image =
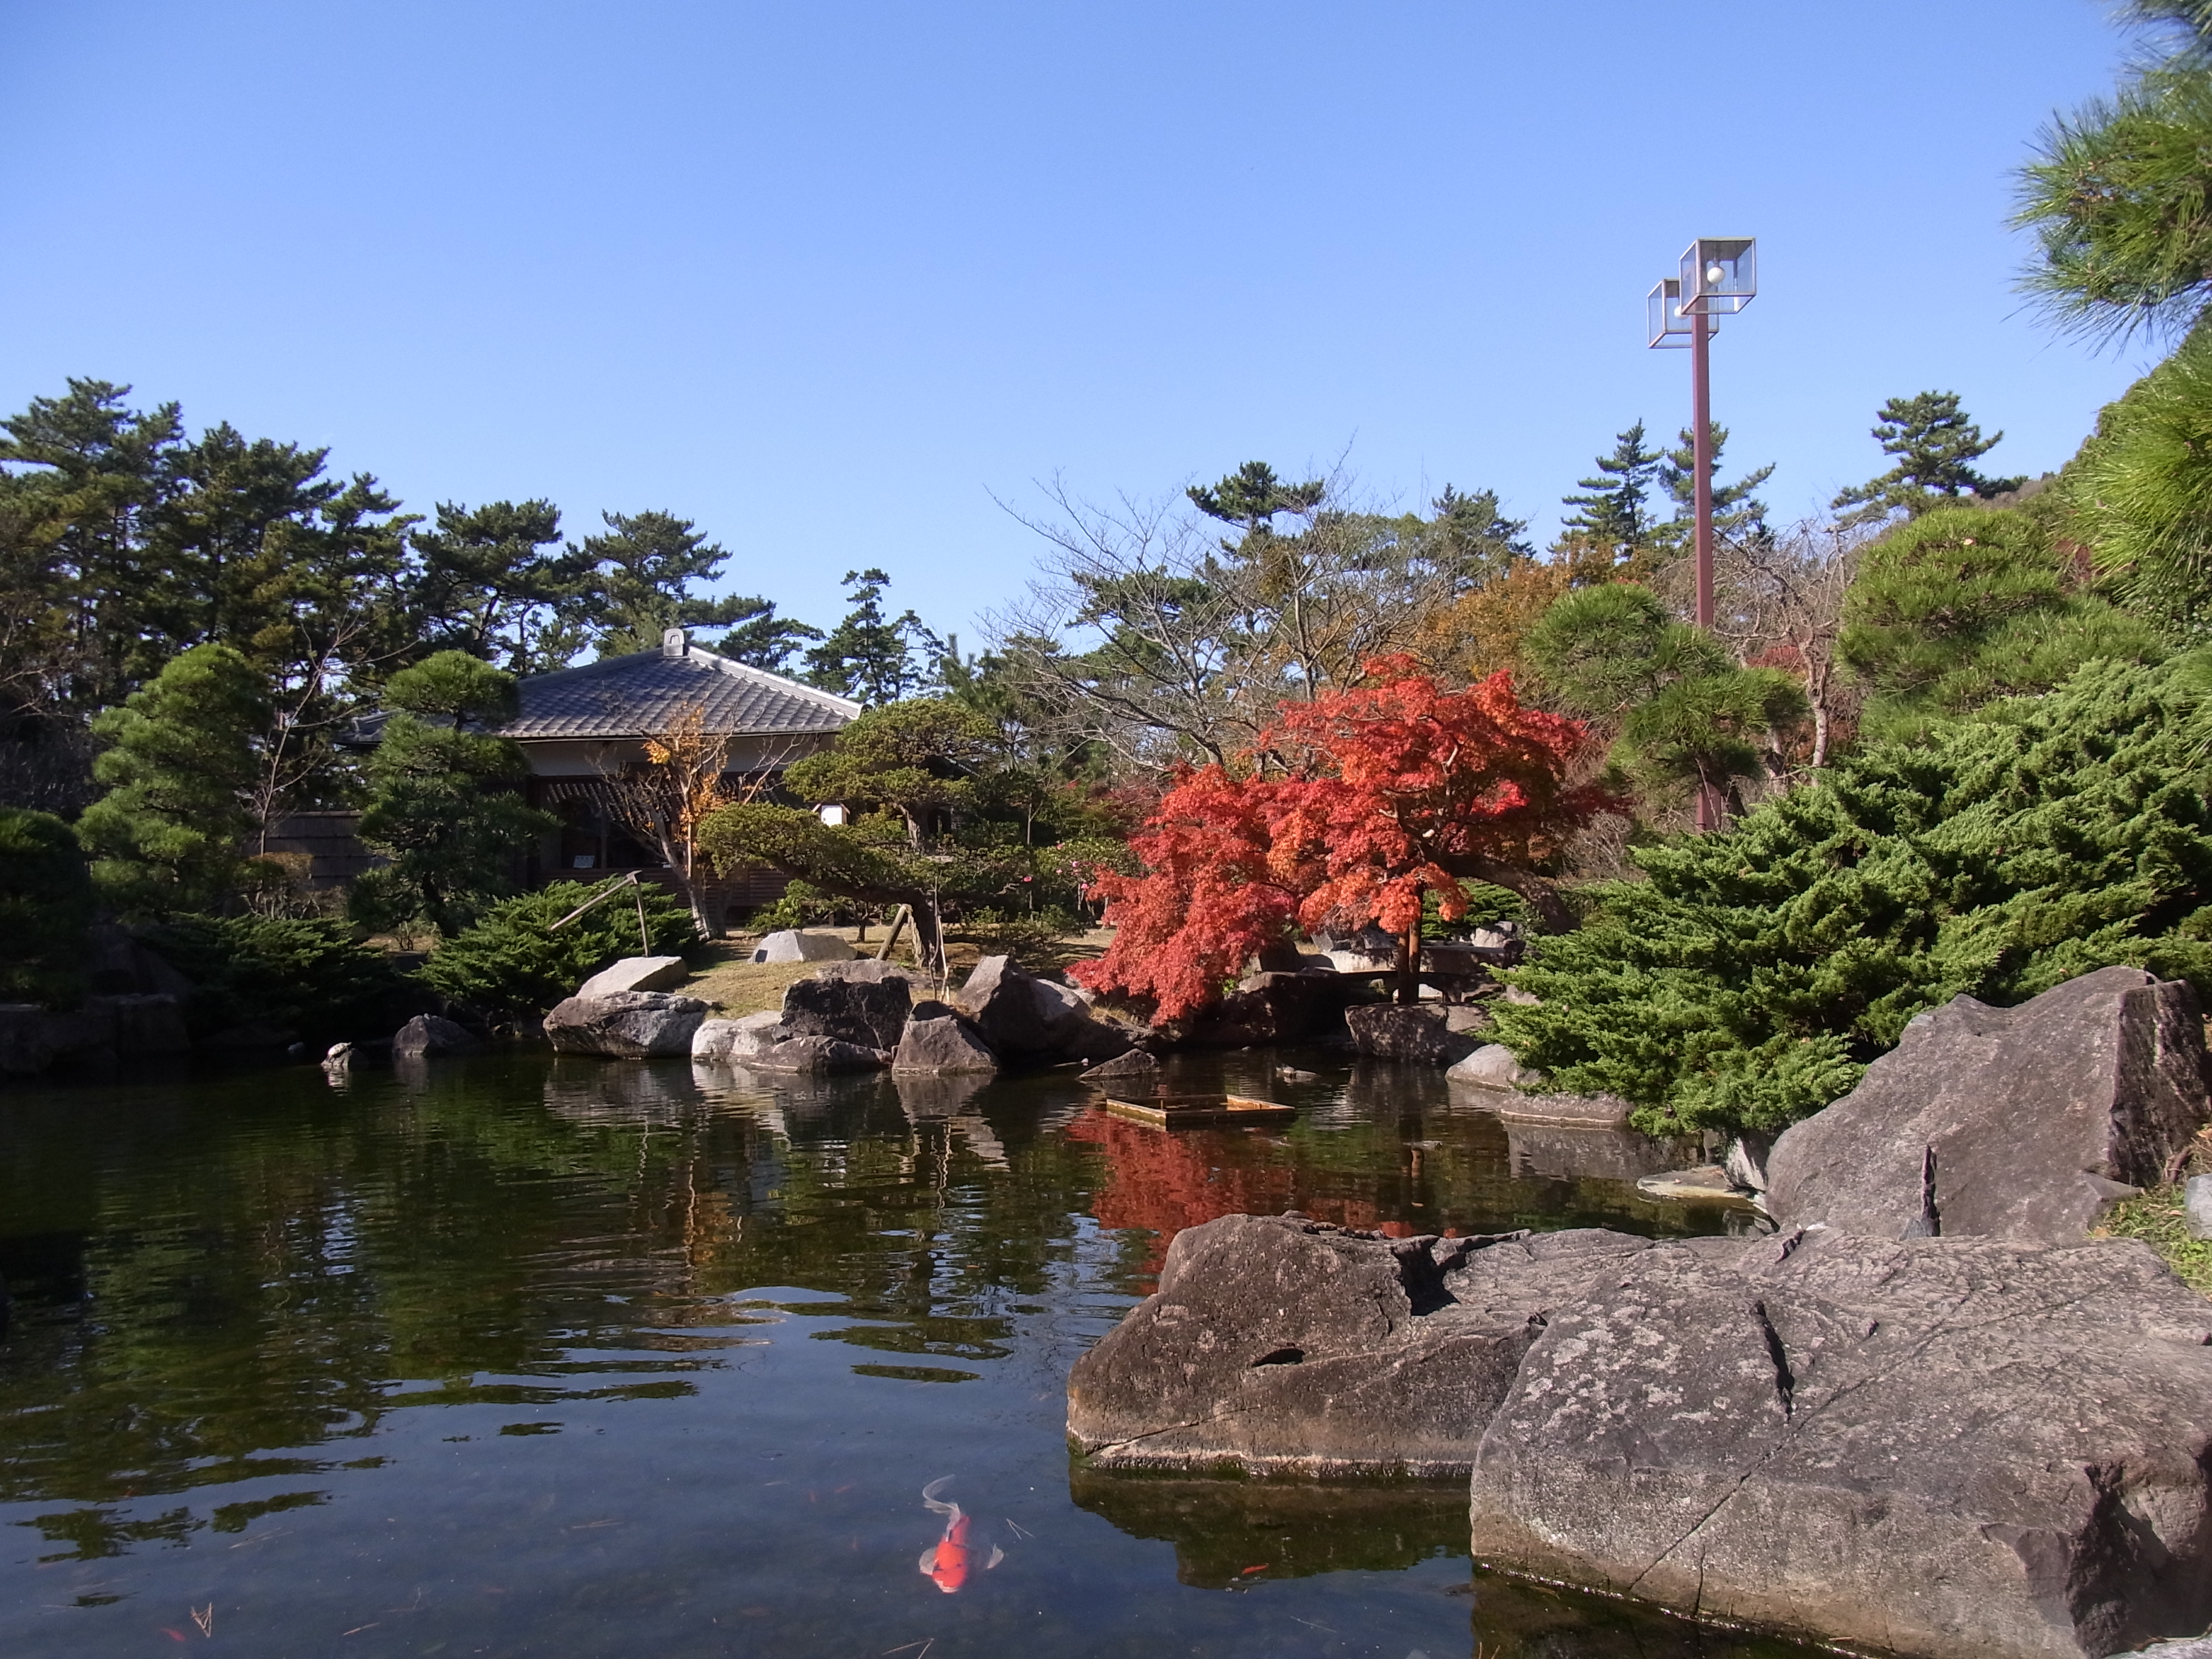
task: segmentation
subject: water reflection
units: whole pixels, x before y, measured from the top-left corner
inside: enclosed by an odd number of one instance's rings
[[[326,1079],[316,1068],[0,1096],[0,1262],[15,1307],[0,1352],[0,1650],[27,1656],[131,1650],[212,1604],[218,1638],[240,1654],[557,1651],[570,1656],[877,1652],[933,1641],[932,1654],[1469,1653],[1463,1498],[1411,1498],[1395,1516],[1346,1499],[1334,1528],[1290,1526],[1279,1493],[1198,1483],[1135,1493],[1066,1468],[1060,1401],[1067,1365],[1145,1289],[1173,1230],[1236,1208],[1289,1208],[1407,1231],[1610,1223],[1645,1231],[1700,1224],[1644,1204],[1624,1179],[1524,1168],[1496,1118],[1451,1100],[1436,1077],[1387,1067],[1277,1083],[1265,1054],[1178,1066],[1171,1086],[1265,1089],[1303,1109],[1287,1132],[1158,1135],[1101,1117],[1076,1079],[768,1079],[735,1068],[494,1055]],[[1021,1545],[951,1598],[915,1571],[917,1491],[950,1471],[973,1524]],[[1286,1540],[1280,1572],[1222,1577],[1259,1528]]]

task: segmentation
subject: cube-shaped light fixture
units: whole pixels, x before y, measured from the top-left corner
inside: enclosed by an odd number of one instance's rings
[[[1662,279],[1647,295],[1647,342],[1652,349],[1686,349],[1693,343],[1693,317],[1681,303],[1682,283],[1675,277]],[[1707,318],[1707,336],[1718,332],[1717,319]]]
[[[1700,239],[1692,243],[1681,258],[1680,282],[1684,312],[1711,317],[1740,312],[1758,292],[1755,239]]]

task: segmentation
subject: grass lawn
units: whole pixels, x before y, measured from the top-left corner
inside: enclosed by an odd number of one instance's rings
[[[2212,1297],[2212,1241],[2191,1238],[2185,1225],[2182,1188],[2176,1184],[2163,1186],[2114,1206],[2096,1231],[2102,1236],[2138,1238],[2149,1244],[2184,1280],[2201,1292]]]
[[[811,976],[823,964],[816,963],[756,963],[750,959],[759,941],[754,935],[733,934],[711,949],[682,990],[716,1006],[723,1018],[737,1018],[754,1012],[781,1009],[785,988],[796,980]],[[1097,932],[1059,941],[1052,955],[1068,960],[1100,953],[1112,937],[1110,933]],[[981,954],[974,944],[955,941],[946,946],[951,987],[957,988]],[[808,930],[835,933],[853,945],[857,955],[872,957],[881,946],[885,931],[880,925],[871,928],[863,940],[854,928]],[[915,966],[912,933],[903,933],[892,958],[906,966]],[[1033,965],[1042,969],[1054,964],[1041,963]]]

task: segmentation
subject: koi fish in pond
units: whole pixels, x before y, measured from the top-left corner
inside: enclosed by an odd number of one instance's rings
[[[972,1565],[985,1570],[994,1568],[1003,1559],[1003,1552],[994,1544],[978,1564],[970,1539],[971,1522],[957,1503],[942,1501],[939,1495],[954,1479],[949,1476],[931,1482],[921,1493],[926,1509],[947,1516],[940,1540],[921,1557],[918,1568],[945,1594],[957,1593],[965,1585]]]

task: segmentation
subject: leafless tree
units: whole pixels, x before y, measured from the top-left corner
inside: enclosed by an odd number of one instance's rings
[[[701,822],[718,806],[756,800],[770,790],[791,753],[769,754],[751,771],[736,775],[726,770],[731,736],[706,731],[704,706],[694,703],[683,708],[661,733],[646,738],[647,762],[604,772],[599,793],[604,808],[668,870],[704,937],[719,939],[725,932],[715,876],[700,852],[697,832]]]
[[[1042,487],[1047,511],[1006,510],[1049,544],[1043,572],[1024,600],[986,618],[989,634],[1022,690],[1078,735],[1102,742],[1131,764],[1156,764],[1176,753],[1219,762],[1255,747],[1281,704],[1354,683],[1374,656],[1415,648],[1426,625],[1466,589],[1466,579],[1425,539],[1427,520],[1351,507],[1351,486],[1340,472],[1320,504],[1292,518],[1292,529],[1229,540],[1181,495],[1146,503],[1124,495],[1103,507],[1076,495],[1058,478]]]
[[[1858,690],[1839,669],[1837,647],[1843,627],[1844,601],[1862,549],[1879,533],[1879,527],[1833,519],[1808,518],[1778,532],[1717,539],[1714,551],[1715,633],[1744,665],[1781,668],[1801,678],[1812,710],[1812,739],[1806,763],[1815,769],[1826,765],[1840,728],[1856,713]],[[1692,577],[1687,559],[1667,566],[1656,580],[1663,596],[1686,614]]]

